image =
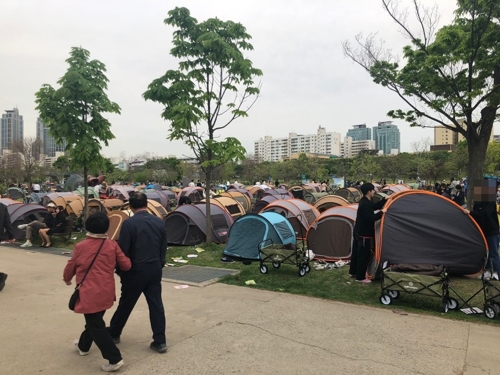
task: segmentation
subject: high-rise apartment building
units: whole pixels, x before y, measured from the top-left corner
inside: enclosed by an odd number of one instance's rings
[[[56,144],[54,137],[49,134],[49,130],[43,122],[37,117],[36,130],[37,139],[39,139],[42,141],[43,149],[43,154],[48,157],[54,158],[57,154],[55,153],[64,152],[66,146],[66,142],[63,142],[63,144]]]
[[[442,126],[436,126],[434,129],[434,146],[443,145],[456,145],[460,142],[465,140],[465,137],[461,133],[453,131],[449,129]],[[464,126],[465,119],[456,120],[460,126]],[[494,142],[494,133],[492,130],[489,142]],[[450,124],[451,127],[454,127],[456,125]]]
[[[322,154],[340,156],[341,134],[333,132],[326,132],[325,128],[320,126],[316,134],[305,135],[301,135],[291,132],[287,138],[274,139],[269,136],[264,137],[254,143],[254,152],[256,161],[278,161],[290,158],[290,156],[299,153]]]
[[[366,126],[366,124],[361,124],[359,125],[353,125],[353,128],[348,130],[347,135],[347,136],[352,138],[352,141],[357,141],[370,140],[372,139],[371,134],[371,129]]]
[[[342,148],[341,157],[347,158],[351,158],[357,156],[361,151],[368,150],[375,150],[375,141],[371,140],[364,140],[354,141],[350,136],[346,136],[342,144]]]
[[[388,121],[384,122],[379,122],[377,126],[373,128],[373,139],[375,142],[375,149],[382,150],[385,155],[388,155],[400,152],[400,133],[398,127],[394,125],[392,121]]]
[[[17,141],[23,141],[24,137],[24,125],[23,116],[20,115],[17,107],[12,110],[6,110],[1,119],[0,128],[0,150],[2,154],[6,150],[12,150],[12,144]]]

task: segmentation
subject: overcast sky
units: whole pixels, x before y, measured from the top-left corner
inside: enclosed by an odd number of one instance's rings
[[[162,105],[142,100],[142,95],[151,81],[161,76],[167,69],[176,69],[178,61],[169,55],[173,29],[163,23],[169,11],[177,6],[187,7],[199,22],[213,17],[242,23],[253,38],[254,50],[246,55],[263,71],[261,96],[249,113],[249,117],[235,121],[223,135],[238,137],[249,153],[253,153],[254,141],[267,135],[277,138],[287,137],[288,133],[313,134],[321,124],[329,132],[340,132],[343,138],[351,125],[365,123],[370,127],[376,126],[378,121],[390,120],[386,115],[389,110],[403,108],[401,100],[389,91],[373,83],[365,71],[343,56],[341,42],[360,33],[377,32],[398,55],[407,42],[383,9],[379,0],[258,0],[249,1],[213,0],[170,1],[161,0],[1,0],[0,5],[0,33],[1,37],[0,60],[0,108],[2,112],[17,106],[24,117],[25,136],[35,136],[36,113],[34,93],[45,83],[58,87],[56,82],[67,70],[66,60],[72,46],[80,46],[90,51],[91,57],[106,64],[109,83],[108,97],[121,106],[122,114],[109,116],[115,138],[103,152],[106,157],[118,156],[123,152],[129,157],[149,151],[153,156],[192,155],[191,150],[181,142],[168,142],[168,125],[160,116]],[[401,151],[412,151],[412,143],[428,137],[433,138],[433,130],[411,128],[403,121],[395,120],[401,130]],[[442,25],[451,21],[456,4],[454,0],[438,0]],[[429,0],[421,0],[425,4],[434,4]],[[410,5],[411,1],[402,0],[403,4]]]

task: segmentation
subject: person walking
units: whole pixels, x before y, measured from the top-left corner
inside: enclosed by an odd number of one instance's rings
[[[99,347],[102,356],[109,361],[101,367],[105,372],[117,371],[124,363],[120,352],[107,330],[103,317],[107,309],[113,306],[116,297],[115,292],[114,270],[117,263],[122,270],[128,270],[131,266],[131,262],[123,253],[118,245],[107,237],[106,233],[109,227],[109,219],[105,213],[97,213],[88,217],[85,223],[85,229],[87,230],[86,239],[75,246],[72,257],[68,262],[64,270],[63,279],[67,285],[71,285],[72,278],[76,275],[76,283],[81,285],[79,289],[79,299],[74,310],[75,313],[84,314],[86,324],[80,338],[75,340],[74,344],[80,355],[88,355],[93,342]]]
[[[109,331],[116,343],[120,343],[120,337],[127,321],[140,295],[144,294],[149,307],[151,328],[153,332],[153,341],[150,345],[150,348],[160,353],[165,353],[167,349],[166,340],[166,321],[164,308],[161,296],[162,286],[161,287],[162,271],[166,261],[167,235],[164,222],[159,218],[148,213],[147,208],[147,198],[145,194],[139,192],[130,197],[129,203],[134,215],[123,223],[120,233],[119,244],[125,255],[131,259],[132,268],[128,271],[116,269],[121,281],[121,295],[117,309],[111,320]]]
[[[500,257],[498,252],[499,248],[499,224],[498,215],[496,209],[496,182],[492,180],[480,180],[475,182],[474,187],[474,196],[473,194],[474,203],[472,211],[464,208],[463,212],[472,216],[481,229],[486,239],[488,246],[488,254],[487,267],[484,273],[484,278],[490,278],[499,279],[500,269]]]
[[[366,272],[370,257],[373,248],[375,232],[374,225],[376,221],[381,219],[385,210],[383,207],[386,201],[384,198],[375,204],[373,204],[372,200],[375,193],[375,188],[373,184],[369,183],[364,183],[360,188],[363,195],[359,202],[354,233],[355,239],[351,259],[349,274],[351,277],[355,277],[357,282],[366,283],[371,283],[371,280],[366,278]],[[380,209],[375,215],[374,211]]]
[[[463,206],[465,203],[465,195],[464,193],[461,185],[456,185],[455,188],[456,191],[452,198],[453,201],[460,206]]]
[[[18,225],[18,229],[22,230],[26,229],[26,242],[20,246],[23,248],[30,247],[33,247],[31,240],[33,234],[37,234],[41,229],[54,227],[56,223],[55,219],[56,215],[56,205],[50,201],[47,206],[48,213],[46,217],[43,222],[35,220],[28,224],[24,224]],[[46,243],[42,237],[42,242],[41,247],[45,247]]]

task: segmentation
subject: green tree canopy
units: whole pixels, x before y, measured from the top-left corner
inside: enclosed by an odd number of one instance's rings
[[[397,26],[409,40],[411,44],[403,48],[403,60],[399,61],[387,50],[375,41],[375,34],[370,34],[366,39],[359,35],[355,38],[360,48],[353,48],[347,40],[343,44],[344,53],[369,72],[374,82],[388,88],[399,96],[410,110],[391,110],[389,116],[405,120],[413,126],[441,126],[461,134],[467,139],[469,160],[468,175],[470,179],[469,202],[472,201],[473,181],[482,177],[487,146],[500,103],[500,9],[499,0],[458,0],[455,18],[451,24],[436,30],[438,15],[435,9],[425,9],[418,1],[413,2],[418,27],[415,31],[409,26],[408,13],[399,9],[400,2],[395,0],[381,0],[382,4]]]
[[[120,113],[120,107],[115,103],[109,100],[106,93],[108,80],[105,74],[106,70],[105,65],[97,60],[90,60],[90,52],[82,48],[73,47],[67,60],[69,68],[63,76],[57,83],[61,86],[57,89],[45,83],[36,94],[37,109],[40,113],[40,117],[49,129],[49,133],[55,138],[56,143],[67,142],[66,150],[69,155],[73,167],[82,167],[86,177],[90,168],[101,169],[104,165],[104,159],[101,155],[101,141],[108,147],[108,141],[114,138],[110,128],[112,124],[102,115],[106,113]],[[85,177],[85,208],[88,202],[87,180]]]
[[[242,52],[252,50],[253,46],[248,42],[251,38],[244,26],[239,23],[212,18],[200,23],[191,16],[188,9],[178,7],[170,11],[165,23],[176,28],[173,35],[171,55],[179,59],[178,69],[168,71],[161,77],[153,81],[143,95],[146,100],[151,100],[165,105],[161,116],[169,122],[169,140],[183,140],[193,151],[205,176],[208,193],[216,167],[230,161],[240,160],[244,158],[245,150],[238,139],[230,136],[220,141],[217,132],[227,128],[234,120],[248,115],[248,111],[256,100],[260,91],[259,86],[255,84],[254,79],[262,74]],[[207,197],[207,228],[211,227],[210,210],[210,199]],[[211,242],[211,231],[207,230],[207,242]]]

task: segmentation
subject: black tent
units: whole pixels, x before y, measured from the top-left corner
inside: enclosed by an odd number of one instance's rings
[[[376,224],[376,243],[375,264],[382,264],[387,261],[391,264],[425,264],[442,265],[447,266],[451,275],[464,275],[477,273],[482,270],[487,254],[487,243],[477,223],[468,215],[464,214],[464,209],[445,197],[426,191],[409,190],[392,194],[385,206],[387,210],[382,219]],[[376,269],[372,264],[369,272],[372,277]]]

